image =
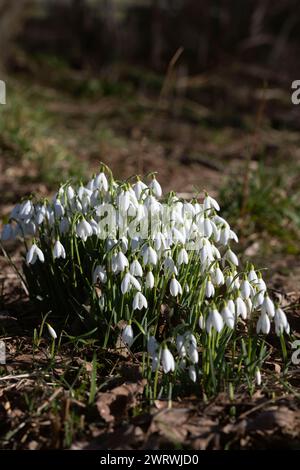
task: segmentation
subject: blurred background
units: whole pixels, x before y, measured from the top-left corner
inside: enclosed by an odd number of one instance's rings
[[[300,78],[300,4],[298,0],[103,0],[0,0],[0,79],[5,80],[7,88],[7,105],[0,105],[0,212],[4,221],[12,207],[20,198],[32,192],[49,195],[62,180],[70,177],[83,178],[97,170],[100,161],[107,163],[119,179],[156,170],[165,190],[177,190],[184,198],[205,188],[219,198],[224,214],[237,230],[241,240],[241,248],[261,266],[266,263],[270,266],[274,284],[291,292],[300,281],[299,250],[300,208],[299,188],[300,184],[300,107],[291,103],[291,82]]]

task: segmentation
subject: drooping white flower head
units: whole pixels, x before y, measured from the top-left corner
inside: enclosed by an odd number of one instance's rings
[[[209,277],[206,282],[205,295],[208,299],[209,298],[213,297],[215,293],[215,289],[213,284],[210,279]]]
[[[57,334],[53,327],[48,323],[46,323],[48,330],[49,333],[53,340],[56,340],[57,338]]]
[[[269,316],[265,313],[261,313],[261,314],[258,320],[256,330],[258,335],[261,331],[264,334],[268,334],[270,331],[270,326],[271,328]]]
[[[233,330],[235,323],[235,321],[234,314],[227,305],[225,305],[222,310],[221,313],[221,315],[223,319],[226,326]]]
[[[213,277],[214,283],[216,286],[220,286],[224,284],[224,282],[225,282],[223,273],[220,268],[218,264],[213,273]]]
[[[237,257],[235,253],[234,253],[229,247],[224,256],[224,258],[232,264],[236,266],[240,265]]]
[[[275,329],[276,333],[278,336],[284,333],[285,331],[288,335],[290,332],[290,326],[287,320],[286,314],[284,312],[279,306],[275,311],[275,319],[274,317],[275,325]]]
[[[262,382],[262,380],[261,373],[259,369],[256,369],[255,374],[255,379],[257,386],[260,386]]]
[[[162,350],[161,355],[161,360],[164,373],[166,374],[170,372],[175,370],[175,361],[173,356],[169,349],[165,346]]]
[[[235,301],[236,311],[237,316],[239,317],[239,316],[244,320],[248,319],[247,318],[247,307],[244,301],[241,297],[238,296]]]
[[[194,365],[190,365],[189,368],[189,377],[191,381],[195,383],[197,379],[197,377],[196,370]]]
[[[43,263],[45,260],[44,255],[41,249],[34,243],[33,243],[26,255],[26,261],[27,265],[34,264],[39,258],[39,261]]]
[[[188,356],[190,360],[193,364],[197,364],[199,360],[199,356],[198,352],[197,343],[195,336],[191,333],[187,331],[184,338],[186,351]]]
[[[178,353],[180,357],[185,357],[186,355],[185,343],[185,339],[183,335],[177,335],[176,338],[176,345]]]
[[[218,202],[213,198],[210,196],[206,194],[205,199],[204,197],[203,207],[204,205],[204,210],[207,211],[210,209],[214,209],[217,211],[221,210],[220,209]]]
[[[246,278],[241,281],[240,288],[241,295],[243,299],[248,299],[251,295],[252,291],[252,287],[249,282]]]
[[[143,261],[145,265],[151,265],[155,266],[156,265],[158,261],[158,257],[156,252],[151,246],[147,246],[144,251],[143,256]]]
[[[56,199],[53,204],[54,212],[56,218],[58,219],[64,216],[65,211],[63,206],[60,200],[58,199]]]
[[[162,189],[160,185],[155,177],[156,176],[154,176],[150,184],[149,183],[149,188],[152,189],[153,192],[156,197],[159,198],[162,196]]]
[[[170,288],[170,293],[173,297],[177,297],[177,296],[182,294],[182,287],[180,283],[174,278],[176,277],[172,277],[171,282],[170,280],[170,285],[169,290]]]
[[[53,250],[53,255],[54,259],[61,258],[65,259],[66,258],[66,254],[65,249],[61,242],[58,240],[57,240],[54,245]]]
[[[273,302],[268,295],[265,295],[264,300],[262,304],[261,309],[262,313],[263,313],[267,314],[270,318],[274,318],[275,314],[275,307]]]
[[[148,307],[148,303],[146,298],[141,292],[137,292],[133,300],[133,310],[141,310]]]
[[[94,270],[92,278],[93,280],[93,284],[97,284],[96,283],[98,279],[100,283],[106,283],[107,279],[107,274],[105,266],[101,265],[97,265]]]
[[[142,277],[143,275],[143,270],[141,265],[137,259],[135,258],[131,264],[130,265],[130,272],[133,276]]]
[[[130,348],[133,343],[134,339],[134,335],[133,330],[131,324],[129,324],[123,329],[122,334],[122,341]]]
[[[76,228],[76,232],[78,237],[81,238],[84,242],[88,239],[87,238],[93,235],[93,230],[90,224],[84,219],[82,219],[78,224]]]
[[[216,308],[214,308],[210,310],[208,317],[206,321],[206,329],[207,333],[210,333],[212,328],[214,328],[219,334],[223,328],[224,324],[223,318],[222,317]]]
[[[135,193],[137,199],[140,200],[142,193],[146,196],[146,191],[148,188],[146,184],[139,179],[138,180],[135,184],[134,183],[133,189]]]
[[[182,248],[179,252],[177,260],[179,266],[181,266],[183,264],[187,265],[188,263],[188,254],[185,248]]]
[[[148,353],[152,356],[158,353],[159,347],[159,345],[157,341],[154,336],[149,336],[147,343],[147,349]]]
[[[1,236],[1,240],[3,241],[7,241],[11,239],[13,239],[14,235],[14,231],[12,225],[10,224],[5,224],[2,231]]]
[[[155,279],[153,274],[152,271],[148,271],[148,272],[146,276],[145,284],[146,288],[152,289],[154,287],[155,283]]]
[[[141,285],[137,279],[129,272],[127,272],[124,277],[121,283],[121,290],[122,294],[126,294],[128,292],[133,288],[134,288],[139,291],[141,291]]]
[[[122,251],[118,251],[113,257],[112,262],[112,268],[115,273],[123,272],[125,269],[129,267],[129,263],[127,258]]]
[[[108,182],[106,176],[103,172],[100,172],[94,179],[94,189],[99,189],[100,191],[107,192],[109,187]]]

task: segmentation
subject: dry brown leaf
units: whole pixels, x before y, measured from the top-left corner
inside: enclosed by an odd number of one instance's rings
[[[114,423],[115,421],[119,421],[126,416],[128,411],[131,407],[135,405],[137,396],[143,392],[147,380],[142,380],[136,383],[125,383],[113,389],[108,392],[102,392],[98,394],[97,399],[97,408],[102,418],[108,423]]]

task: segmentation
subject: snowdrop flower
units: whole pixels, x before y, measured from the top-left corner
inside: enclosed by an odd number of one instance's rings
[[[167,256],[167,257],[164,262],[164,270],[166,274],[173,274],[177,275],[178,273],[178,271],[173,260],[170,256]]]
[[[186,356],[185,341],[185,340],[183,335],[177,335],[176,340],[176,345],[178,353],[180,357],[184,357]]]
[[[145,285],[147,288],[152,289],[154,287],[155,281],[154,276],[152,272],[153,271],[149,271],[146,276]]]
[[[247,298],[246,300],[245,298],[245,302],[247,310],[247,318],[250,318],[251,316],[251,315],[253,308],[253,304],[251,298]]]
[[[130,348],[134,340],[134,335],[132,327],[130,323],[123,329],[122,334],[122,341]]]
[[[82,239],[84,242],[86,241],[88,237],[92,236],[93,232],[93,230],[90,224],[84,219],[82,219],[78,224],[76,228],[76,232],[78,237]]]
[[[201,330],[204,330],[205,326],[205,321],[203,315],[200,315],[199,317],[198,324],[199,322],[199,326]]]
[[[177,296],[182,294],[182,288],[180,284],[175,278],[176,277],[172,277],[171,281],[170,282],[170,288],[169,286],[170,293],[173,297],[177,297]]]
[[[264,296],[264,291],[258,291],[260,292],[256,293],[253,299],[253,306],[256,308],[261,306],[264,301],[265,295]]]
[[[157,353],[152,356],[152,365],[151,370],[152,372],[156,372],[156,370],[157,370],[159,366],[160,358],[159,353]]]
[[[27,220],[29,221],[24,221],[24,223],[22,225],[23,232],[25,236],[34,236],[36,232],[36,227],[35,223],[31,220]]]
[[[45,205],[42,205],[37,207],[35,217],[35,221],[37,225],[41,225],[44,220],[44,219],[46,215],[46,209]]]
[[[260,370],[258,369],[256,369],[255,374],[255,379],[257,386],[260,386],[262,381],[261,374]]]
[[[147,299],[145,297],[141,292],[137,292],[133,300],[133,310],[141,310],[148,307]]]
[[[222,310],[221,313],[221,315],[225,324],[231,329],[233,329],[235,324],[235,320],[234,315],[228,306],[229,305],[225,305]]]
[[[98,283],[97,282],[98,279],[100,283],[106,283],[107,279],[107,274],[105,266],[99,265],[97,265],[94,270],[92,278],[93,278],[93,284],[94,284]]]
[[[192,364],[189,368],[189,377],[191,381],[195,383],[197,379],[197,376],[195,367]]]
[[[67,185],[66,191],[66,195],[69,202],[70,202],[74,199],[75,195],[75,194],[74,190],[71,185],[69,185],[68,187]]]
[[[229,239],[234,240],[237,244],[238,242],[239,241],[237,236],[235,232],[234,231],[230,229],[229,235]]]
[[[96,188],[100,190],[101,191],[107,192],[108,190],[108,182],[106,176],[103,172],[101,172],[95,177],[94,182],[94,186],[95,190]]]
[[[240,290],[242,298],[245,299],[249,298],[252,292],[252,288],[249,282],[245,277],[241,282],[240,286]]]
[[[227,245],[230,237],[230,229],[228,225],[229,224],[224,224],[220,231],[219,241],[220,243],[221,244],[225,246]]]
[[[205,295],[208,299],[209,298],[213,297],[215,293],[215,289],[209,277],[206,282]]]
[[[53,340],[56,340],[57,338],[57,334],[55,330],[53,328],[49,323],[45,323],[47,324],[48,331]]]
[[[264,334],[268,334],[270,330],[270,321],[269,316],[265,313],[261,313],[261,314],[258,320],[256,330],[258,335],[261,331]]]
[[[216,286],[220,286],[224,284],[224,276],[221,270],[218,265],[217,266],[213,273],[214,282]]]
[[[267,288],[266,284],[262,277],[261,273],[258,273],[258,278],[255,284],[257,288],[258,291],[266,292]]]
[[[278,307],[275,311],[275,319],[274,317],[275,325],[275,330],[277,335],[279,336],[285,331],[288,335],[290,331],[290,328],[286,315],[282,309]]]
[[[26,257],[26,261],[27,265],[31,264],[35,264],[38,258],[39,260],[39,261],[43,263],[45,261],[43,252],[42,251],[34,242],[31,247],[27,253]]]
[[[61,203],[60,200],[56,199],[54,202],[53,206],[54,208],[54,213],[56,218],[60,218],[64,216],[65,211],[64,208]]]
[[[208,261],[212,261],[213,259],[213,257],[210,243],[205,239],[203,241],[203,245],[200,251],[200,260],[202,264],[204,264]]]
[[[100,234],[100,231],[98,223],[93,219],[91,219],[90,222],[89,222],[92,228],[93,234],[97,236]]]
[[[206,211],[209,209],[214,209],[217,211],[221,210],[220,209],[218,202],[213,198],[207,194],[206,193],[203,204],[204,208],[205,212]]]
[[[159,198],[162,196],[162,190],[160,185],[154,176],[150,184],[149,183],[149,188],[152,189],[153,192],[156,197]]]
[[[131,263],[130,268],[130,273],[134,276],[141,277],[143,276],[143,272],[142,267],[138,260],[135,258],[133,262]]]
[[[268,295],[265,295],[264,300],[261,307],[261,311],[266,314],[271,318],[273,318],[275,315],[275,309],[274,304]]]
[[[155,214],[159,214],[161,210],[161,205],[158,201],[154,196],[148,195],[144,203],[146,207],[153,217]]]
[[[234,277],[232,273],[230,273],[230,274],[226,276],[226,278],[225,283],[228,290],[228,291],[232,291],[234,287]]]
[[[53,255],[54,259],[61,258],[65,259],[66,258],[66,254],[65,249],[61,242],[58,239],[55,243],[53,250]]]
[[[148,353],[152,356],[158,352],[159,346],[157,341],[154,336],[149,336],[147,343],[147,349]]]
[[[212,234],[213,230],[212,225],[209,219],[207,217],[204,219],[203,226],[203,232],[205,237],[210,238],[210,237]]]
[[[19,218],[24,220],[30,218],[33,212],[33,206],[31,201],[30,200],[26,200],[21,204],[19,208],[18,215]]]
[[[151,265],[155,266],[157,264],[158,258],[156,251],[150,246],[147,246],[143,254],[143,261],[145,265]]]
[[[238,317],[241,316],[242,320],[246,320],[247,316],[247,309],[246,305],[244,301],[241,297],[237,297],[235,301],[237,318]]]
[[[190,361],[194,364],[198,363],[199,359],[199,356],[197,348],[197,344],[195,336],[193,334],[187,333],[185,337],[185,341],[186,347]]]
[[[113,271],[116,272],[123,272],[128,266],[129,268],[129,263],[127,258],[120,250],[118,253],[113,256],[112,264],[113,266]]]
[[[128,190],[122,190],[120,194],[119,193],[118,201],[119,209],[122,214],[125,214],[128,210],[130,203],[130,194]]]
[[[229,309],[232,313],[234,316],[236,312],[236,307],[234,302],[233,299],[230,298],[227,302],[227,305]]]
[[[188,254],[184,247],[179,251],[177,261],[179,266],[181,266],[183,264],[188,264]]]
[[[213,328],[219,333],[220,333],[224,325],[223,319],[222,317],[216,308],[213,308],[209,313],[206,323],[206,329],[207,333],[210,333],[212,328]]]
[[[124,294],[128,292],[133,286],[136,290],[140,291],[141,290],[141,286],[139,282],[131,273],[127,272],[124,277],[121,284],[121,292]]]
[[[251,265],[250,268],[250,270],[248,274],[248,281],[253,283],[257,283],[256,282],[258,279],[257,275],[254,269],[253,265]]]
[[[166,374],[170,372],[175,370],[175,363],[174,358],[172,354],[169,349],[165,346],[162,350],[161,359],[162,364],[164,373]]]
[[[12,239],[14,234],[13,229],[11,224],[5,224],[2,231],[1,238],[2,241],[6,241]]]
[[[59,223],[59,231],[62,236],[64,234],[69,230],[70,224],[67,218],[65,217],[61,219]]]
[[[233,264],[233,265],[238,266],[239,262],[237,257],[235,253],[234,253],[229,247],[224,256],[224,259],[228,261]]]
[[[135,184],[134,183],[133,189],[138,200],[139,199],[140,199],[142,195],[143,191],[145,193],[148,188],[146,184],[144,183],[139,179],[138,180]]]

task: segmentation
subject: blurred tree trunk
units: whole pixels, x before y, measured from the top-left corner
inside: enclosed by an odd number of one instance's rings
[[[152,0],[152,39],[151,60],[151,64],[154,69],[159,70],[161,69],[162,62],[163,42],[163,33],[162,16],[162,12],[160,6],[160,0]]]
[[[8,0],[0,0],[0,42],[1,46],[0,63],[0,70],[4,70],[6,67],[15,50],[15,40],[17,36],[22,29],[27,11],[28,13],[29,0],[20,0],[16,1]]]

